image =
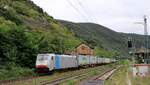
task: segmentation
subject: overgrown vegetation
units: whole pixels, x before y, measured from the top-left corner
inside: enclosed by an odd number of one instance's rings
[[[75,37],[73,33],[69,31],[66,27],[62,27],[61,24],[56,21],[50,16],[46,13],[40,8],[35,5],[31,1],[27,0],[19,0],[21,1],[15,0],[1,0],[0,3],[0,54],[0,80],[1,80],[9,78],[13,78],[21,76],[33,75],[33,71],[31,69],[35,67],[35,63],[36,57],[38,53],[63,53],[67,50],[73,50],[74,47],[78,45],[81,41]]]
[[[128,84],[127,80],[128,82],[127,74],[129,67],[129,61],[128,60],[124,60],[117,63],[122,67],[118,67],[120,68],[114,73],[110,79],[104,81],[104,85],[128,85]]]
[[[120,62],[119,64],[124,66],[120,67],[120,69],[119,69],[114,73],[110,79],[106,80],[104,85],[131,85],[129,84],[134,85],[149,85],[150,83],[149,79],[150,77],[148,76],[143,76],[145,77],[139,76],[133,76],[132,71],[132,67],[131,62],[130,62],[127,60]]]
[[[94,51],[95,56],[104,57],[113,58],[117,58],[117,56],[120,56],[120,53],[116,51],[111,51],[107,50],[97,47],[96,48],[95,46]]]
[[[16,64],[8,63],[7,66],[6,64],[4,68],[3,66],[0,70],[0,80],[4,80],[13,79],[25,77],[30,76],[32,76],[37,75],[32,71],[34,70],[27,68],[14,65]]]
[[[118,70],[117,70],[115,74],[113,74],[112,78],[108,80],[106,80],[104,85],[128,85],[126,75],[127,70],[125,68],[127,67],[122,67]]]
[[[149,81],[150,77],[149,76],[143,77],[138,76],[136,77],[130,76],[131,81],[132,85],[149,85],[150,83],[150,79]]]

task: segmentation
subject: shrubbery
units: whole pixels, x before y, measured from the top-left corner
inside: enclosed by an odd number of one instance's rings
[[[120,55],[120,53],[116,51],[110,51],[96,47],[94,49],[94,54],[97,56],[103,57],[107,57],[111,58],[112,56],[112,58]]]
[[[33,67],[35,65],[32,65],[34,61],[32,60],[35,60],[35,56],[34,56],[36,49],[33,48],[34,44],[35,46],[34,42],[31,46],[30,43],[31,45],[30,41],[31,42],[28,38],[24,31],[24,29],[18,28],[13,28],[9,30],[4,30],[7,28],[4,28],[0,27],[0,40],[1,38],[0,43],[1,43],[0,47],[0,51],[2,60],[1,59],[2,64],[4,64],[5,66],[6,63],[11,62],[15,63],[21,66],[29,67]]]
[[[0,80],[14,79],[21,77],[33,76],[36,75],[32,70],[28,68],[24,68],[19,66],[11,65],[13,63],[9,64],[4,67],[3,66],[1,70],[0,68]]]
[[[74,34],[69,31],[59,23],[46,13],[40,8],[32,3],[31,1],[27,0],[19,0],[21,1],[15,0],[1,0],[0,3],[0,80],[2,79],[13,78],[31,75],[35,75],[31,69],[35,68],[35,63],[37,54],[42,53],[63,53],[67,50],[72,50],[81,42],[78,38],[74,37]]]
[[[35,66],[36,57],[38,53],[64,53],[66,49],[67,50],[71,49],[80,43],[81,42],[77,39],[73,37],[66,34],[65,34],[62,36],[58,36],[59,35],[56,33],[52,33],[48,30],[44,31],[43,29],[41,32],[31,30],[27,30],[28,28],[29,27],[13,25],[14,28],[11,28],[11,27],[13,23],[9,25],[5,23],[7,23],[7,21],[4,21],[3,25],[0,25],[0,57],[0,65],[4,65],[3,66],[2,70],[0,70],[0,80],[3,79],[20,77],[24,76],[33,75],[33,71],[30,69],[32,68],[36,67]],[[66,43],[68,42],[69,44]],[[15,65],[10,65],[13,64]],[[1,22],[0,24],[2,24]],[[56,36],[54,35],[58,35]],[[9,66],[8,64],[9,62]],[[51,36],[52,35],[54,36]],[[49,37],[50,36],[52,37]]]

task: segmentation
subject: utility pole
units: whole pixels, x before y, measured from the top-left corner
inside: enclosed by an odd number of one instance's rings
[[[148,42],[150,41],[148,39],[149,37],[148,37],[148,30],[147,30],[147,17],[144,15],[143,19],[144,19],[144,22],[135,22],[135,24],[141,24],[144,25],[144,46],[147,49],[144,51],[145,52],[145,55],[142,57],[145,58],[143,59],[144,61],[146,60],[149,59],[149,55],[148,52],[149,51],[148,48],[149,48],[149,45],[148,45],[149,43]],[[149,62],[146,61],[147,63]],[[146,59],[144,60],[144,59]]]
[[[145,40],[145,44],[146,52],[144,53],[146,53],[145,57],[147,58],[145,59],[149,59],[148,50],[148,37],[147,24],[147,19],[145,15],[144,17],[144,32]]]
[[[145,15],[144,17],[144,35],[148,35],[147,28],[147,19]]]

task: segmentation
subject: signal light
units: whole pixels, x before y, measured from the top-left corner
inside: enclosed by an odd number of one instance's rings
[[[128,48],[132,48],[132,41],[130,40],[128,40]]]

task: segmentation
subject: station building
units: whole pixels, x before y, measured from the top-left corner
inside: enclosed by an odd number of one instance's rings
[[[74,51],[69,52],[71,51],[66,51],[65,54],[76,55],[86,55],[87,56],[88,55],[93,56],[94,54],[94,52],[92,48],[86,44],[84,43],[79,44],[76,48],[75,46]]]
[[[76,47],[76,54],[79,55],[94,55],[93,49],[88,46],[89,45],[84,44],[80,44],[80,45]]]

